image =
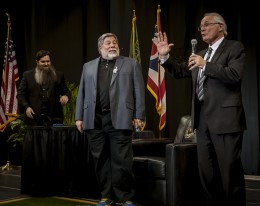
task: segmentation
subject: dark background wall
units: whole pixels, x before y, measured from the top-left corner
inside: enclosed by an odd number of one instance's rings
[[[1,1],[0,10],[0,59],[4,60],[4,56],[7,26],[7,18],[4,12],[9,12],[11,16],[12,32],[19,70],[21,79],[23,71],[35,68],[35,53],[40,49],[50,50],[53,56],[53,63],[56,68],[63,71],[69,81],[78,84],[80,79],[83,63],[97,57],[97,39],[102,33],[112,32],[118,35],[122,55],[128,56],[129,51],[131,24],[134,8],[136,12],[142,64],[144,79],[146,85],[150,54],[156,16],[157,4],[161,5],[161,16],[162,30],[168,34],[169,41],[174,43],[172,54],[181,59],[190,53],[190,40],[194,38],[198,39],[198,50],[207,46],[201,39],[197,28],[204,13],[215,11],[223,15],[227,22],[229,34],[227,38],[240,40],[246,47],[247,61],[243,84],[243,98],[247,119],[248,128],[244,135],[243,152],[242,156],[245,172],[249,174],[260,174],[259,135],[259,61],[257,48],[259,47],[257,28],[259,24],[260,8],[250,1],[204,0],[117,0],[56,0],[58,1],[48,0],[43,1],[33,0],[22,1],[18,0],[6,1]],[[166,73],[167,95],[167,123],[163,132],[159,133],[158,128],[158,116],[155,109],[155,100],[146,89],[146,109],[147,119],[146,130],[153,130],[157,137],[174,137],[180,117],[190,113],[191,93],[191,79],[175,80]],[[3,143],[5,134],[0,134],[1,139],[0,143]]]

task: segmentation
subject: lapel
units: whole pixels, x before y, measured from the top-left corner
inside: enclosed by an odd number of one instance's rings
[[[223,40],[217,49],[212,57],[211,61],[209,62],[216,63],[218,59],[223,52],[225,47],[226,41],[226,39],[223,39]],[[205,81],[207,81],[208,77],[209,76],[206,76]]]
[[[111,86],[117,77],[119,73],[122,68],[122,67],[124,60],[122,56],[119,56],[116,60],[115,65],[114,67],[112,76],[110,86]]]
[[[226,39],[223,39],[223,40],[217,49],[212,58],[210,62],[215,63],[216,63],[216,62],[221,54],[223,53],[226,43]]]
[[[95,87],[97,84],[98,72],[98,68],[100,60],[101,57],[96,58],[95,60],[93,60],[92,64],[94,65],[89,65],[90,68],[89,71],[94,78],[94,83]]]

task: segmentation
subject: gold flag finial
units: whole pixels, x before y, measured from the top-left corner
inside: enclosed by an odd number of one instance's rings
[[[10,15],[11,14],[7,13],[6,14],[8,18],[8,21],[10,21]]]
[[[161,11],[159,3],[158,6],[157,11],[160,12]]]
[[[6,14],[8,18],[7,25],[10,26],[11,22],[10,18],[10,14],[6,12]]]

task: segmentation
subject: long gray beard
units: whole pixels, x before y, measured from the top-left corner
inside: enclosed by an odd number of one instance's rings
[[[37,67],[36,66],[35,78],[36,82],[40,85],[45,85],[43,84],[48,85],[54,83],[57,79],[56,72],[53,66],[50,66],[48,70],[41,69]]]

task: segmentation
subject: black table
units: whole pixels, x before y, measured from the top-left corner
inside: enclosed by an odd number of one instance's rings
[[[142,131],[137,131],[133,133],[133,139],[155,139],[155,135],[154,135],[153,131],[149,130],[144,130]]]
[[[72,195],[75,193],[79,196],[95,196],[99,193],[96,187],[96,181],[94,173],[94,169],[92,159],[89,154],[87,139],[81,134],[77,130],[75,126],[68,126],[46,127],[37,126],[35,127],[28,127],[23,144],[23,156],[21,180],[21,193],[32,195],[66,195],[64,194]]]

